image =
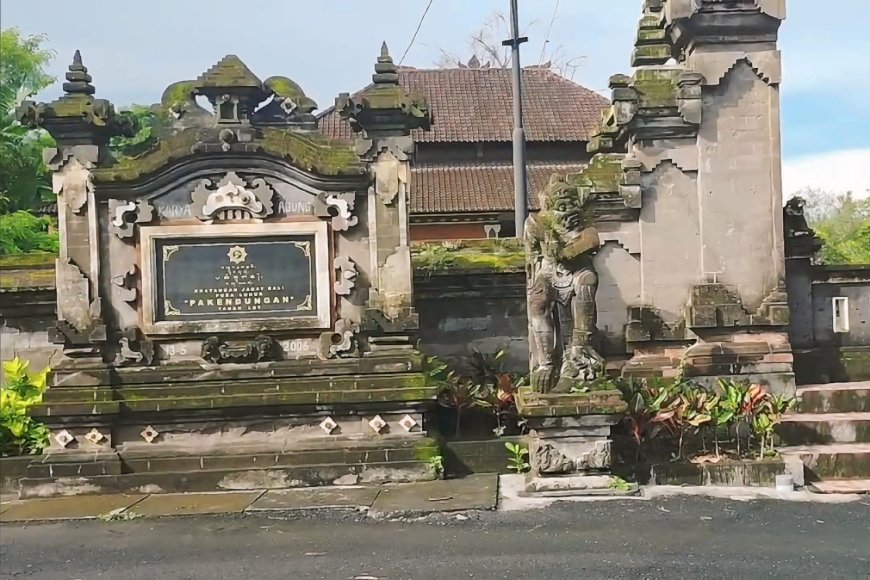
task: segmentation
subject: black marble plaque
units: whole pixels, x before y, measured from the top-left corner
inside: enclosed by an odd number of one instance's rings
[[[185,321],[288,318],[317,316],[314,235],[289,235],[285,236],[201,238],[165,238],[156,240],[155,246],[157,268],[155,321]]]

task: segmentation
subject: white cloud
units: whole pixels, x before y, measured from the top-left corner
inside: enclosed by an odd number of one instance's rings
[[[802,189],[813,188],[835,193],[853,192],[857,196],[866,197],[870,188],[870,148],[860,148],[803,156],[784,161],[783,166],[783,190],[786,198],[790,197]]]

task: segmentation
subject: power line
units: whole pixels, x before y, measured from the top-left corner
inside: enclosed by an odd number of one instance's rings
[[[425,19],[434,1],[435,0],[429,0],[429,1],[422,15],[410,42],[408,46],[405,50],[398,64],[401,65],[415,41]]]
[[[543,44],[539,60],[539,65],[543,64],[543,61],[545,54],[547,44],[549,41],[550,34],[556,18],[560,2],[560,0],[556,0],[556,1],[552,17],[547,30]]]

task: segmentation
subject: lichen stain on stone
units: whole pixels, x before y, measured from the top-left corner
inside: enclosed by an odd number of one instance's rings
[[[219,489],[236,490],[259,489],[278,489],[297,486],[302,482],[289,480],[287,473],[281,470],[252,470],[248,471],[240,472],[230,474],[221,479],[217,486]]]

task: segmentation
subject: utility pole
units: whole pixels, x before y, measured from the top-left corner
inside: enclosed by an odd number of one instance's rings
[[[513,146],[513,161],[515,196],[515,235],[518,239],[523,237],[528,204],[525,153],[525,140],[523,124],[522,103],[522,86],[520,56],[520,44],[528,41],[527,37],[519,37],[517,0],[510,0],[511,38],[502,42],[502,45],[511,47],[514,130],[512,136]]]

